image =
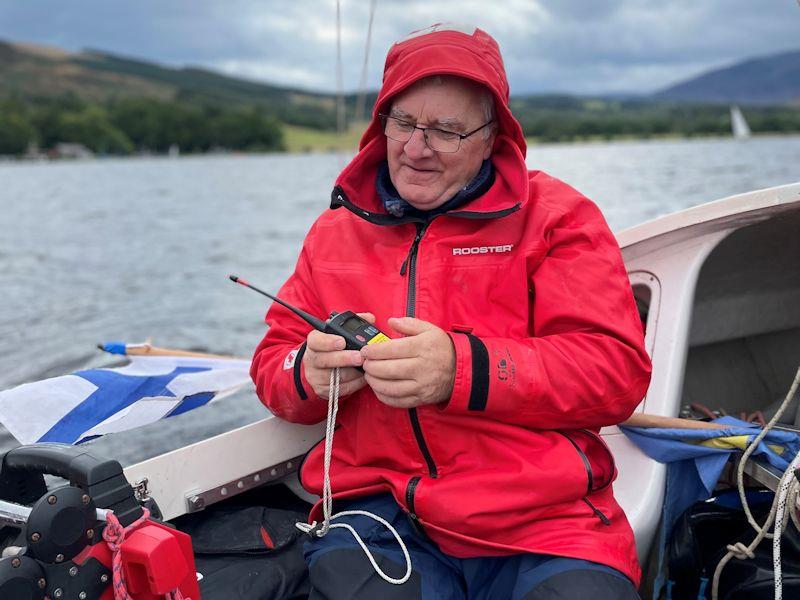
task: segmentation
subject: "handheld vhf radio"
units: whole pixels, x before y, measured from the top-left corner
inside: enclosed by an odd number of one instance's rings
[[[306,312],[291,305],[277,297],[266,292],[254,286],[235,275],[228,276],[234,282],[249,288],[277,302],[299,316],[317,330],[324,333],[338,335],[344,338],[346,343],[345,350],[358,350],[367,345],[389,341],[390,338],[383,333],[375,326],[351,311],[345,311],[340,313],[332,312],[328,320],[323,321]]]

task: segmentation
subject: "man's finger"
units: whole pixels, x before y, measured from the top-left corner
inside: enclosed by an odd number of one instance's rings
[[[377,360],[365,360],[363,367],[366,373],[374,377],[386,380],[398,380],[413,379],[412,375],[420,370],[420,360],[417,358],[399,358],[401,359]]]
[[[340,373],[340,382],[344,383],[354,381],[364,376],[364,373],[354,368],[348,367],[342,367]]]
[[[398,398],[412,396],[418,391],[418,382],[411,380],[386,380],[374,377],[365,373],[365,378],[366,382],[376,394],[393,398]]]
[[[361,366],[363,363],[363,358],[359,352],[354,350],[339,350],[341,351],[318,352],[311,352],[310,359],[314,367],[320,369],[329,369],[337,367],[350,367]]]
[[[312,330],[307,337],[307,348],[314,351],[321,352],[329,352],[339,350],[344,350],[346,343],[343,337],[332,334],[326,334],[316,330]]]
[[[340,381],[339,395],[343,397],[347,396],[361,389],[366,385],[366,381],[363,374],[357,372],[359,376],[355,379],[351,381],[345,382]]]
[[[341,374],[339,392],[340,397],[345,397],[357,391],[366,386],[366,381],[363,374],[353,369],[342,369]],[[314,390],[320,398],[327,398],[329,394],[329,379],[326,377],[324,382],[313,386]],[[353,379],[345,380],[345,372],[350,372],[354,373]]]
[[[371,324],[374,324],[376,320],[375,315],[369,312],[360,312],[355,314],[358,314],[356,315],[364,319]]]
[[[409,336],[417,335],[426,331],[436,328],[436,326],[429,322],[411,317],[403,317],[397,318],[393,317],[388,320],[388,325],[395,331],[404,335]]]

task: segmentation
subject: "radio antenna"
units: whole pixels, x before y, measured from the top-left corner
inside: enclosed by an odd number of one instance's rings
[[[262,290],[243,279],[235,275],[229,275],[230,280],[241,285],[249,288],[277,302],[294,313],[319,331],[325,332],[326,327],[325,322],[302,310],[293,306],[279,298],[269,293]]]

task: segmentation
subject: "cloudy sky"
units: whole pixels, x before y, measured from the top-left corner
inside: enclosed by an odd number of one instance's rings
[[[384,57],[391,43],[411,31],[441,21],[468,23],[484,28],[498,40],[504,55],[513,94],[553,92],[585,93],[650,92],[716,67],[732,64],[744,58],[800,48],[800,5],[794,0],[377,0],[366,86],[378,88]],[[48,44],[74,50],[93,48],[176,66],[203,66],[238,76],[300,88],[334,91],[336,87],[336,0],[70,0],[0,0],[0,39]],[[371,0],[341,0],[345,89],[358,89],[364,53]]]

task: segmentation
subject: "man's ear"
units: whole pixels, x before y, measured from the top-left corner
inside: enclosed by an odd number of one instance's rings
[[[493,149],[494,143],[496,139],[497,131],[497,126],[493,123],[491,126],[491,132],[489,137],[485,141],[485,145],[483,155],[483,160],[487,160],[491,156]]]

